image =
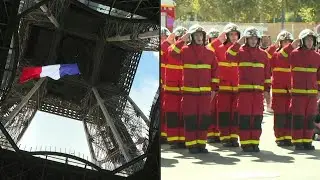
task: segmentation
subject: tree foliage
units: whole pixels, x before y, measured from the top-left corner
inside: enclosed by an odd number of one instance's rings
[[[229,21],[243,23],[249,23],[256,22],[254,23],[265,22],[280,22],[282,18],[282,9],[284,9],[285,15],[285,21],[296,22],[320,22],[320,0],[176,0],[177,8],[176,6],[177,14],[177,18],[183,20],[188,20],[196,19],[200,21],[207,21],[224,22]]]

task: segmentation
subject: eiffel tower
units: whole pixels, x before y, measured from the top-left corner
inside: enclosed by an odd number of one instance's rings
[[[0,0],[0,110],[1,117],[0,122],[0,148],[13,163],[18,158],[34,163],[29,163],[32,172],[36,172],[40,166],[38,156],[58,156],[66,159],[64,165],[74,170],[67,177],[87,179],[118,173],[128,176],[144,168],[145,159],[149,144],[148,136],[150,121],[129,96],[130,91],[140,58],[143,51],[158,51],[159,45],[159,8],[160,4],[158,0],[137,0],[133,1],[121,0]],[[87,160],[75,155],[51,151],[25,151],[19,148],[18,144],[31,122],[37,110],[73,119],[82,122],[91,156],[91,160]],[[68,64],[77,62],[82,75],[64,77],[57,81],[46,78],[36,79],[23,84],[17,83],[23,66],[40,66],[56,64]],[[60,171],[53,175],[51,166],[42,172],[42,179],[60,179],[65,177]],[[0,174],[4,173],[8,178],[17,174],[16,170],[27,169],[16,164],[16,169],[9,170],[0,170]],[[78,168],[72,167],[68,162],[72,160],[79,162]],[[54,167],[60,165],[47,160]],[[22,174],[20,178],[26,178],[27,174]]]

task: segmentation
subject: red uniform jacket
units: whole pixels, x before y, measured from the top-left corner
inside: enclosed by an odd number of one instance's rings
[[[184,46],[185,42],[180,40],[170,47],[169,52],[172,56],[176,58],[181,60],[183,67],[183,88],[182,86],[183,93],[187,93],[206,94],[211,93],[211,91],[217,91],[218,87],[217,68],[218,64],[214,55],[211,51],[204,46],[192,45]]]
[[[240,47],[240,43],[235,43],[228,49],[227,54],[227,59],[230,59],[231,61],[238,62],[238,76],[239,80],[238,91],[270,91],[270,67],[268,58],[267,53],[263,50],[259,48],[252,48],[244,46]]]
[[[228,48],[232,45],[232,43],[222,44],[219,39],[214,39],[210,44],[209,49],[213,49],[215,51],[218,63],[219,71],[219,77],[220,81],[219,86],[219,92],[237,92],[238,79],[237,72],[237,64],[235,59],[231,60],[226,58],[226,52]]]
[[[160,75],[160,81],[162,86],[164,82],[165,73],[165,70],[167,61],[168,53],[168,49],[170,45],[170,43],[166,41],[165,41],[161,44],[160,59],[161,64]]]
[[[268,56],[272,54],[273,54],[271,59],[270,60],[270,64],[272,71],[272,94],[275,95],[286,95],[290,93],[291,87],[291,70],[288,61],[289,60],[281,55],[282,50],[275,52],[276,48],[275,46],[272,46],[268,49],[267,50]]]
[[[169,46],[168,49],[167,53],[168,53],[166,61],[166,67],[165,65],[164,75],[165,79],[164,81],[165,85],[164,88],[165,92],[181,93],[182,81],[182,73],[183,67],[181,62],[179,58],[177,60],[177,57],[171,56],[170,52],[173,51],[172,46]]]
[[[313,50],[308,50],[300,48],[293,50],[292,44],[288,44],[283,50],[281,54],[284,57],[288,57],[288,63],[290,64],[292,77],[291,82],[292,89],[291,90],[292,95],[317,95],[319,90],[320,90],[319,86],[320,80],[320,70],[319,72],[320,64],[320,55]]]

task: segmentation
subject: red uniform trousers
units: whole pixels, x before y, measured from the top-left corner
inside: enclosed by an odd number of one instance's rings
[[[293,95],[291,101],[291,105],[290,103],[292,114],[292,143],[311,143],[313,134],[314,122],[315,119],[317,114],[317,97],[313,95],[314,96],[302,95]]]
[[[211,123],[212,119],[211,114],[211,106],[210,102],[211,98],[211,94],[205,94],[201,93],[203,94],[184,94],[183,97],[182,105],[183,109],[183,117],[185,124],[185,135],[186,141],[185,143],[188,148],[197,147],[201,148],[205,148],[206,145],[207,133],[208,128]]]
[[[276,140],[277,141],[290,140],[292,139],[291,134],[292,119],[292,115],[290,111],[290,106],[291,96],[289,93],[283,94],[273,93],[272,96],[272,108],[274,112],[274,129]]]
[[[207,137],[209,139],[213,139],[218,138],[220,137],[220,133],[218,128],[217,115],[217,96],[212,100],[211,107],[212,121],[210,126],[209,127]]]
[[[167,140],[169,144],[184,142],[185,142],[184,129],[184,123],[181,114],[181,106],[182,98],[181,93],[177,92],[166,92],[164,97],[166,104],[165,109],[163,109],[165,116],[165,117],[167,124]]]
[[[238,108],[237,108],[239,115],[239,130],[240,142],[242,146],[245,145],[259,145],[259,141],[262,131],[261,125],[263,118],[264,105],[263,103],[264,99],[263,92],[253,91],[251,92],[239,92],[238,97],[238,105],[237,103]]]
[[[159,136],[163,139],[166,139],[167,137],[167,124],[165,119],[165,115],[163,110],[165,105],[164,99],[164,95],[162,87],[160,90],[160,100],[161,104],[160,119],[160,128],[161,136]]]
[[[223,141],[227,141],[231,139],[238,139],[238,113],[236,109],[237,109],[237,95],[236,93],[228,92],[219,92],[217,96],[217,109],[218,121],[220,133],[220,139],[223,143]]]

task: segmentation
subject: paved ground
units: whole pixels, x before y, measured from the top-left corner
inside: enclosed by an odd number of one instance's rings
[[[216,179],[214,180],[243,179],[247,180],[256,179],[303,180],[320,179],[320,142],[315,142],[313,143],[318,150],[307,153],[297,153],[293,151],[294,147],[286,148],[287,149],[276,146],[273,131],[273,116],[269,114],[265,114],[263,125],[263,132],[261,138],[260,153],[248,154],[243,153],[240,148],[235,149],[225,148],[220,145],[208,145],[209,154],[190,156],[186,150],[175,150],[175,152],[169,149],[169,145],[162,145],[161,150],[161,180],[194,180],[199,179],[207,180]]]

